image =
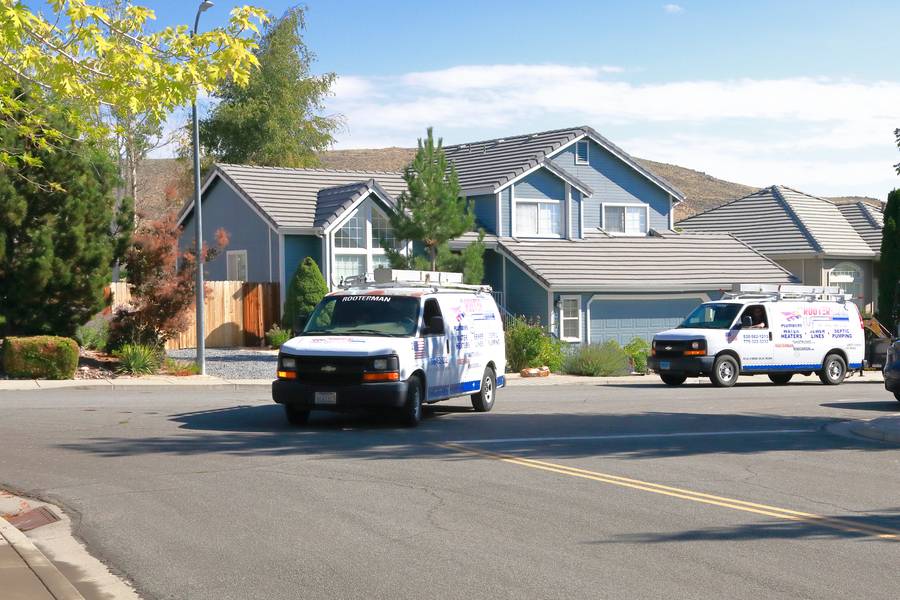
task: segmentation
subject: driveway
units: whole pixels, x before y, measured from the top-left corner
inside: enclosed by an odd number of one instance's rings
[[[391,420],[314,414],[310,427],[292,430],[264,393],[43,391],[2,394],[0,483],[64,504],[80,517],[79,533],[94,552],[130,577],[147,598],[233,599],[344,598],[895,598],[900,585],[900,477],[896,447],[838,435],[828,429],[842,420],[891,415],[900,405],[877,384],[830,387],[812,384],[777,387],[759,382],[725,390],[702,386],[674,389],[654,385],[522,387],[501,391],[494,413],[472,414],[464,400],[437,407],[417,430],[397,428]]]

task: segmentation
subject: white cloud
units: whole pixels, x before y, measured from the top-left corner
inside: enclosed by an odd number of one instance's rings
[[[663,9],[666,13],[673,14],[681,13],[685,10],[682,6],[672,3],[667,4],[663,5]]]
[[[775,182],[801,187],[805,183],[822,187],[812,193],[877,193],[890,175],[884,169],[897,162],[892,132],[900,123],[896,107],[900,105],[900,81],[869,82],[820,78],[696,80],[636,84],[623,79],[621,67],[516,64],[512,65],[462,65],[445,69],[383,77],[341,77],[327,108],[345,115],[349,128],[337,147],[411,146],[430,124],[450,143],[589,123],[634,154],[698,168],[720,177],[762,185]]]

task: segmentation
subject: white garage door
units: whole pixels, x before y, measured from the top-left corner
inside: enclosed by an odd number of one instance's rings
[[[635,337],[641,337],[649,341],[655,333],[678,325],[695,307],[707,299],[698,296],[693,298],[660,298],[594,299],[590,305],[590,343],[600,343],[611,338],[624,345]]]

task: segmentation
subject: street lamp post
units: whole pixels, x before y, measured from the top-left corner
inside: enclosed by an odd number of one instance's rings
[[[196,359],[200,374],[206,375],[205,352],[204,293],[203,258],[203,241],[200,170],[199,143],[199,130],[196,98],[192,103],[192,141],[194,180],[194,207],[196,242],[196,323],[197,352]],[[203,0],[198,8],[191,37],[196,35],[201,14],[213,6],[213,1]]]

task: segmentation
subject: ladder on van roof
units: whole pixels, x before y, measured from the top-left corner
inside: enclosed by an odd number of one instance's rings
[[[852,295],[844,293],[841,288],[834,286],[810,286],[787,284],[778,285],[774,284],[735,284],[732,291],[725,293],[724,298],[731,299],[786,300],[813,301],[834,301],[842,303],[852,299]]]
[[[424,288],[429,288],[435,291],[466,291],[491,294],[492,288],[488,285],[472,285],[462,283],[462,274],[445,272],[389,269],[385,268],[378,268],[372,273],[346,277],[342,281],[338,287],[345,290],[355,289]]]

